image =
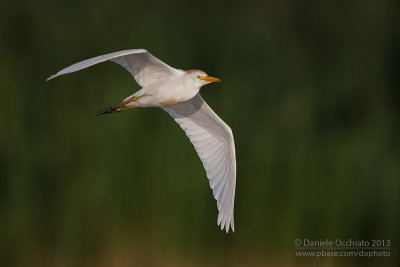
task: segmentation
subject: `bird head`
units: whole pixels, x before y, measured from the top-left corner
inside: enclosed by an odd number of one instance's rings
[[[214,82],[221,82],[221,80],[217,78],[209,76],[203,71],[201,70],[187,70],[186,72],[197,85],[198,83],[199,87],[200,87],[206,84]]]

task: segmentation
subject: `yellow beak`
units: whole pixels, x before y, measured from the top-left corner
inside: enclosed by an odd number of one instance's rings
[[[207,82],[221,82],[221,80],[217,78],[209,76],[201,76],[198,78]]]

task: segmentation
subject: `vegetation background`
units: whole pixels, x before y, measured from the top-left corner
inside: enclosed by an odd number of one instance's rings
[[[130,1],[114,0],[55,1],[1,0],[0,8],[0,266],[399,266],[400,216],[400,90],[400,55],[399,4],[395,1],[207,1]],[[63,68],[84,59],[111,52],[130,48],[145,48],[172,66],[183,69],[200,68],[224,82],[203,87],[202,95],[213,109],[230,125],[235,136],[238,166],[235,211],[236,232],[227,234],[216,227],[217,209],[201,163],[185,134],[163,110],[150,108],[133,110],[116,115],[96,117],[94,112],[107,105],[114,104],[139,89],[130,74],[114,63],[106,63],[47,82],[45,78]],[[344,257],[306,258],[296,257],[293,242],[296,238],[315,240],[355,240],[390,239],[392,248],[390,257]]]

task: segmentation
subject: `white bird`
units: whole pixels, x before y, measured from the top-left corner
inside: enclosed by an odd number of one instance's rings
[[[221,82],[218,78],[211,77],[201,70],[184,70],[172,68],[154,56],[144,49],[131,49],[107,54],[85,60],[72,65],[47,78],[49,80],[61,75],[74,72],[108,60],[116,63],[127,69],[142,88],[132,95],[124,99],[121,103],[99,110],[98,115],[123,111],[136,107],[160,107],[170,114],[185,132],[194,146],[203,164],[219,210],[217,222],[221,229],[225,228],[228,233],[230,226],[234,232],[234,204],[236,180],[236,163],[234,139],[231,129],[223,120],[218,117],[202,98],[199,92],[203,85],[213,82]]]

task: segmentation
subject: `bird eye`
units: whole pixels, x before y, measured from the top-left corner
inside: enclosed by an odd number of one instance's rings
[[[200,79],[200,75],[197,75],[197,78]]]

